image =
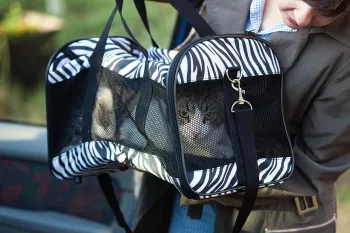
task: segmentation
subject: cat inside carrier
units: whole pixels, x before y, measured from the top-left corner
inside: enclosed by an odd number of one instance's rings
[[[153,46],[147,50],[139,44],[128,27],[122,15],[122,0],[116,0],[116,5],[100,38],[76,39],[61,47],[52,57],[48,65],[46,86],[47,120],[50,167],[53,175],[59,179],[73,179],[85,176],[106,174],[111,171],[122,170],[128,167],[133,167],[150,173],[174,185],[182,194],[191,199],[211,198],[245,190],[248,209],[252,207],[258,188],[274,185],[282,182],[290,176],[294,167],[292,150],[284,122],[282,104],[282,94],[283,74],[279,60],[273,49],[266,41],[248,33],[221,35],[217,35],[187,0],[169,0],[175,9],[195,28],[200,38],[191,42],[179,51],[168,50]],[[116,12],[119,12],[124,26],[131,38],[107,36]],[[141,6],[138,10],[147,28],[146,14]]]

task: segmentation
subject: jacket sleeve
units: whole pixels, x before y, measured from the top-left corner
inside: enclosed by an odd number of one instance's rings
[[[318,94],[314,99],[310,107],[303,120],[301,134],[295,138],[294,150],[296,162],[303,171],[311,180],[316,187],[325,183],[334,183],[339,177],[343,173],[350,168],[350,63],[336,75],[325,83]],[[303,164],[312,164],[312,167],[307,166],[303,168]]]

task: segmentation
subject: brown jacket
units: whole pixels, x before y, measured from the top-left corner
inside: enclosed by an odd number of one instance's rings
[[[306,28],[293,33],[283,32],[273,33],[267,40],[276,50],[281,60],[284,71],[284,106],[286,123],[293,145],[295,160],[295,168],[291,177],[284,184],[260,192],[256,204],[266,203],[269,198],[273,201],[283,196],[308,195],[321,196],[334,188],[334,184],[340,175],[350,168],[350,15],[337,22],[322,28]],[[152,232],[162,226],[156,224],[166,224],[171,210],[173,187],[151,175],[146,174],[143,181],[135,221],[137,232],[143,232],[150,218],[157,220],[152,222]],[[243,32],[248,18],[251,0],[205,0],[206,12],[204,17],[217,34],[238,33]],[[240,195],[223,197],[214,201],[224,204],[229,202],[231,206],[240,205]],[[164,203],[157,205],[157,201]]]

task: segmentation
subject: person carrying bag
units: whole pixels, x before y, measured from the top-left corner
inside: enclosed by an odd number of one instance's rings
[[[224,199],[240,199],[233,229],[225,228],[225,232],[240,232],[253,208],[259,188],[275,186],[289,180],[294,168],[293,148],[286,127],[283,106],[284,95],[283,86],[285,81],[283,65],[271,44],[253,33],[242,30],[237,33],[217,34],[187,0],[169,0],[170,4],[193,26],[199,38],[186,45],[178,51],[160,49],[150,34],[153,46],[147,51],[134,37],[122,15],[123,1],[117,0],[116,5],[100,37],[75,40],[66,44],[54,54],[48,65],[46,92],[50,165],[53,175],[60,179],[74,179],[78,181],[85,176],[96,175],[119,224],[128,232],[132,232],[123,219],[115,197],[108,172],[133,168],[146,172],[138,206],[134,232],[157,232],[177,232],[182,230],[173,228],[176,215],[168,208],[174,198],[173,186],[182,194],[182,203],[204,208],[188,208],[189,217],[201,221],[208,213],[209,219],[220,217],[219,208],[230,205]],[[123,24],[131,39],[120,37],[109,37],[108,33],[116,12],[120,15]],[[134,0],[146,29],[150,32],[143,0]],[[209,203],[216,211],[206,212],[203,203]],[[157,223],[147,227],[150,213]],[[160,200],[165,200],[160,210],[154,203]],[[215,226],[222,230],[225,226],[216,221]],[[316,209],[317,201],[312,195],[311,200]],[[301,214],[306,208],[299,206]],[[226,219],[231,214],[227,214],[220,219]],[[180,220],[176,226],[184,226]],[[150,210],[156,211],[157,215],[153,215]],[[180,200],[177,194],[175,203]]]

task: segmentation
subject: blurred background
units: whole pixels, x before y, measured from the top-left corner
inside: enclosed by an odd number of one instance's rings
[[[113,8],[114,0],[76,0],[72,1],[56,0],[0,0],[0,60],[1,68],[0,91],[0,118],[45,124],[44,78],[46,66],[50,57],[54,51],[64,44],[74,39],[99,36]],[[152,33],[161,47],[169,48],[176,17],[175,11],[167,4],[150,2],[148,6],[148,15]],[[125,1],[125,6],[123,12],[126,20],[138,40],[147,48],[150,44],[149,39],[132,1]],[[117,16],[110,35],[126,35]]]
[[[114,6],[114,0],[4,0],[0,0],[0,120],[19,122],[37,125],[45,125],[45,91],[44,87],[46,66],[50,57],[59,47],[72,40],[87,37],[98,37]],[[148,15],[152,33],[159,46],[166,48],[170,46],[177,17],[176,13],[168,4],[147,2]],[[338,186],[338,233],[349,233],[350,225],[350,171],[340,179]],[[146,48],[151,44],[145,29],[134,7],[133,1],[127,0],[123,12],[127,22],[134,34]],[[109,35],[127,35],[121,25],[117,16]]]

